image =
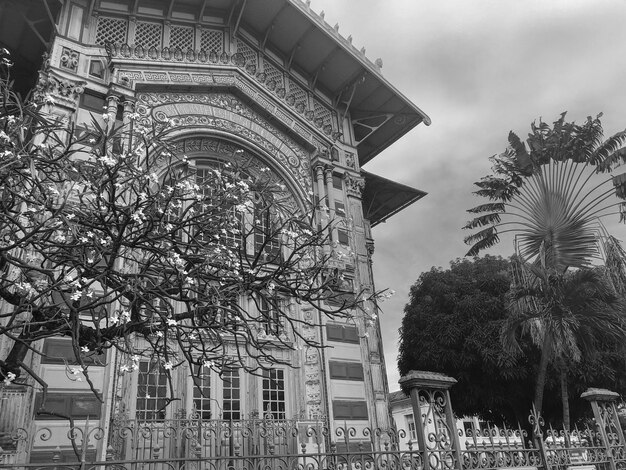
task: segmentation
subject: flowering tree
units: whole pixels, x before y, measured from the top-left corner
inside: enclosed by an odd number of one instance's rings
[[[352,292],[336,273],[338,251],[330,249],[327,226],[318,227],[320,208],[299,206],[275,173],[261,165],[246,165],[236,153],[231,162],[217,161],[197,169],[168,139],[168,125],[146,128],[133,120],[117,128],[107,113],[82,129],[67,129],[43,116],[50,99],[23,105],[3,79],[0,83],[2,102],[0,109],[0,274],[0,378],[6,385],[33,377],[45,390],[46,384],[29,365],[29,358],[41,354],[35,342],[48,337],[70,337],[76,366],[67,368],[77,379],[81,372],[97,395],[89,375],[89,364],[105,350],[117,349],[121,354],[120,371],[134,371],[143,356],[158,361],[167,372],[184,364],[221,371],[234,366],[253,372],[283,361],[275,350],[322,346],[303,332],[304,326],[313,326],[321,320],[306,320],[294,313],[294,304],[308,305],[331,318],[354,316],[368,295]]]

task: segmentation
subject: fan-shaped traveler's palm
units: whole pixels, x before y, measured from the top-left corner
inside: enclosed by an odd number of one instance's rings
[[[519,258],[518,272],[513,274],[517,299],[515,308],[534,320],[535,329],[541,336],[542,354],[535,398],[536,409],[541,410],[546,370],[549,361],[580,350],[581,334],[570,308],[564,306],[565,285],[571,281],[565,275],[570,268],[586,268],[601,262],[605,267],[606,280],[616,293],[624,293],[626,274],[624,252],[616,239],[608,235],[602,223],[602,218],[613,215],[624,221],[626,213],[626,173],[620,173],[619,168],[626,160],[626,149],[620,147],[626,139],[626,132],[620,132],[604,140],[600,117],[587,119],[583,124],[566,122],[564,114],[551,126],[542,121],[533,124],[525,145],[513,131],[509,135],[509,146],[503,153],[492,157],[492,173],[475,183],[479,189],[474,193],[490,200],[468,211],[476,216],[463,228],[476,231],[464,239],[471,247],[467,254],[473,256],[497,243],[501,234],[509,232],[515,235],[516,254]],[[601,327],[610,329],[612,324],[607,320]],[[598,332],[585,330],[591,338]]]

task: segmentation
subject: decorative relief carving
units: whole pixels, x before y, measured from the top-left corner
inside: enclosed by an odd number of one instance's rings
[[[191,78],[190,74],[186,73],[175,73],[169,72],[170,80],[173,82],[190,82]]]
[[[216,154],[226,160],[232,159],[235,154],[240,161],[245,161],[247,166],[247,171],[255,175],[264,175],[264,177],[268,177],[273,181],[281,182],[281,177],[274,172],[261,161],[241,146],[225,140],[217,138],[209,138],[193,137],[191,138],[183,139],[173,142],[173,146],[176,151],[184,154],[201,153],[209,153]],[[288,190],[274,193],[274,198],[280,198],[280,206],[285,208],[290,213],[296,213],[299,209],[293,196]]]
[[[149,81],[167,81],[168,79],[167,75],[166,73],[156,72],[145,72],[144,75],[146,80]]]
[[[78,97],[83,93],[86,82],[82,81],[75,81],[58,78],[48,73],[42,72],[39,76],[35,89],[34,96],[36,100],[45,100],[48,96],[59,102],[59,103],[68,107],[75,108]]]
[[[356,162],[355,158],[355,154],[352,152],[345,152],[345,155],[346,165],[351,168],[356,169],[356,167],[355,162]]]
[[[206,83],[213,82],[213,78],[211,75],[205,74],[192,74],[192,80],[197,83]]]
[[[273,116],[287,126],[295,131],[298,135],[317,147],[325,147],[327,144],[318,138],[305,127],[297,122],[291,117],[262,96],[259,92],[248,85],[244,79],[237,75],[230,73],[219,72],[215,74],[197,73],[168,72],[164,71],[143,72],[134,70],[122,70],[118,72],[118,81],[125,86],[131,86],[133,82],[141,81],[146,82],[187,83],[191,82],[196,83],[212,83],[220,85],[234,86],[242,91]]]
[[[139,93],[136,111],[145,119],[153,118],[156,122],[172,121],[175,126],[186,126],[218,129],[240,136],[264,149],[278,160],[297,180],[303,192],[310,187],[310,164],[307,151],[294,140],[279,131],[266,120],[238,99],[229,94],[221,93],[200,94],[196,93]],[[208,105],[199,108],[198,103]],[[253,122],[257,127],[249,125]]]
[[[303,90],[292,77],[289,81],[291,92],[287,94],[284,87],[280,86],[275,79],[267,80],[267,73],[258,71],[257,66],[245,60],[244,56],[238,52],[231,56],[226,52],[222,52],[219,56],[213,51],[207,55],[206,52],[188,49],[185,55],[176,47],[173,54],[169,47],[159,48],[149,48],[154,51],[153,57],[146,57],[145,47],[140,44],[133,45],[114,43],[109,43],[105,45],[107,53],[111,59],[118,57],[136,59],[140,62],[148,60],[159,60],[193,63],[227,64],[232,63],[243,70],[260,84],[264,84],[268,90],[275,93],[277,97],[296,110],[300,114],[329,137],[336,141],[342,134],[332,128],[334,120],[330,118],[332,111],[317,100],[317,113],[313,110],[307,110],[306,100],[310,93]],[[178,82],[192,81],[178,77],[171,80]]]
[[[75,72],[77,71],[80,58],[80,53],[64,46],[61,53],[60,64],[61,68]]]
[[[346,174],[344,179],[346,184],[346,190],[348,195],[351,196],[361,198],[363,190],[365,186],[365,182],[364,178],[360,177],[356,177],[348,174]]]

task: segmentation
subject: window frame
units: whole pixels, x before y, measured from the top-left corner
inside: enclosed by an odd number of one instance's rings
[[[76,357],[75,358],[71,338],[50,337],[44,339],[40,360],[41,364],[61,364],[78,365],[79,363]],[[106,350],[101,353],[97,354],[81,353],[80,355],[82,360],[85,365],[94,366],[102,366],[106,365],[106,359],[107,355]],[[68,356],[67,352],[71,353]]]
[[[136,375],[135,410],[136,419],[141,422],[160,422],[165,421],[168,417],[169,386],[167,372],[161,363],[156,360],[143,360],[139,362],[139,368]],[[156,377],[156,383],[149,383],[150,377]],[[147,377],[147,381],[144,384],[142,377]],[[148,403],[156,405],[153,407],[147,407]],[[149,393],[156,390],[157,394]],[[140,408],[140,403],[146,405]],[[143,396],[139,395],[143,390]],[[144,367],[148,368],[143,372]]]
[[[361,382],[365,381],[364,369],[362,363],[358,362],[331,360],[329,362],[329,374],[331,379],[338,380],[343,380]],[[346,371],[342,371],[343,368]]]
[[[46,400],[46,406],[50,411],[59,413],[73,418],[77,420],[100,419],[102,412],[102,405],[93,393],[58,392],[54,391],[47,393]],[[61,420],[66,418],[57,416],[39,413],[41,406],[44,392],[38,391],[35,395],[33,416],[35,420]],[[86,403],[89,405],[81,407],[81,403]],[[93,414],[89,413],[93,410]]]
[[[261,401],[262,419],[269,419],[283,421],[287,419],[287,376],[285,369],[279,368],[263,369],[261,380]]]
[[[346,325],[330,323],[326,323],[326,340],[331,341],[355,344],[360,344],[360,338],[357,327],[353,325]],[[334,329],[337,331],[341,331],[341,334],[329,334]]]
[[[332,403],[333,415],[334,419],[357,420],[369,420],[369,415],[367,407],[367,402],[364,400],[333,400]]]

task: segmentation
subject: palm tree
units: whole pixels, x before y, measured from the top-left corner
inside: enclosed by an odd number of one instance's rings
[[[474,184],[480,188],[474,193],[490,201],[468,211],[476,216],[463,228],[477,231],[464,239],[471,246],[467,256],[473,256],[499,242],[499,236],[504,233],[514,233],[516,254],[519,262],[513,275],[514,291],[510,328],[517,324],[541,340],[541,355],[534,400],[536,409],[541,412],[547,368],[552,359],[564,371],[564,360],[582,352],[581,345],[593,340],[600,328],[622,334],[621,316],[610,315],[595,328],[588,328],[588,321],[582,322],[582,317],[588,314],[590,321],[595,312],[573,310],[568,297],[572,292],[572,283],[584,281],[578,276],[590,276],[588,268],[600,262],[603,266],[602,283],[615,294],[623,294],[626,286],[626,256],[618,241],[607,233],[602,221],[607,216],[618,215],[622,223],[626,218],[626,174],[610,175],[626,161],[626,149],[620,147],[626,139],[626,132],[620,132],[603,141],[603,131],[599,116],[594,119],[590,117],[582,124],[566,122],[564,112],[552,127],[542,121],[531,124],[531,131],[525,144],[511,131],[508,138],[509,146],[503,153],[492,157],[492,173]],[[599,294],[594,302],[609,301],[608,297]],[[596,304],[598,312],[611,306],[609,302],[601,308]],[[504,330],[503,338],[511,340],[511,334]],[[572,270],[582,270],[575,276],[567,274]],[[585,282],[588,287],[594,284],[588,277]],[[598,291],[605,289],[597,284]]]
[[[535,393],[535,407],[541,407],[548,363],[552,361],[559,375],[564,428],[570,429],[569,397],[567,375],[568,370],[582,359],[583,354],[594,354],[606,343],[617,344],[626,337],[626,320],[623,297],[617,294],[603,267],[587,268],[569,271],[562,276],[546,279],[542,271],[519,265],[519,259],[514,259],[514,271],[527,270],[534,278],[527,276],[525,282],[516,284],[510,291],[509,311],[501,331],[502,344],[512,352],[521,350],[518,341],[519,335],[527,334],[543,351]]]

